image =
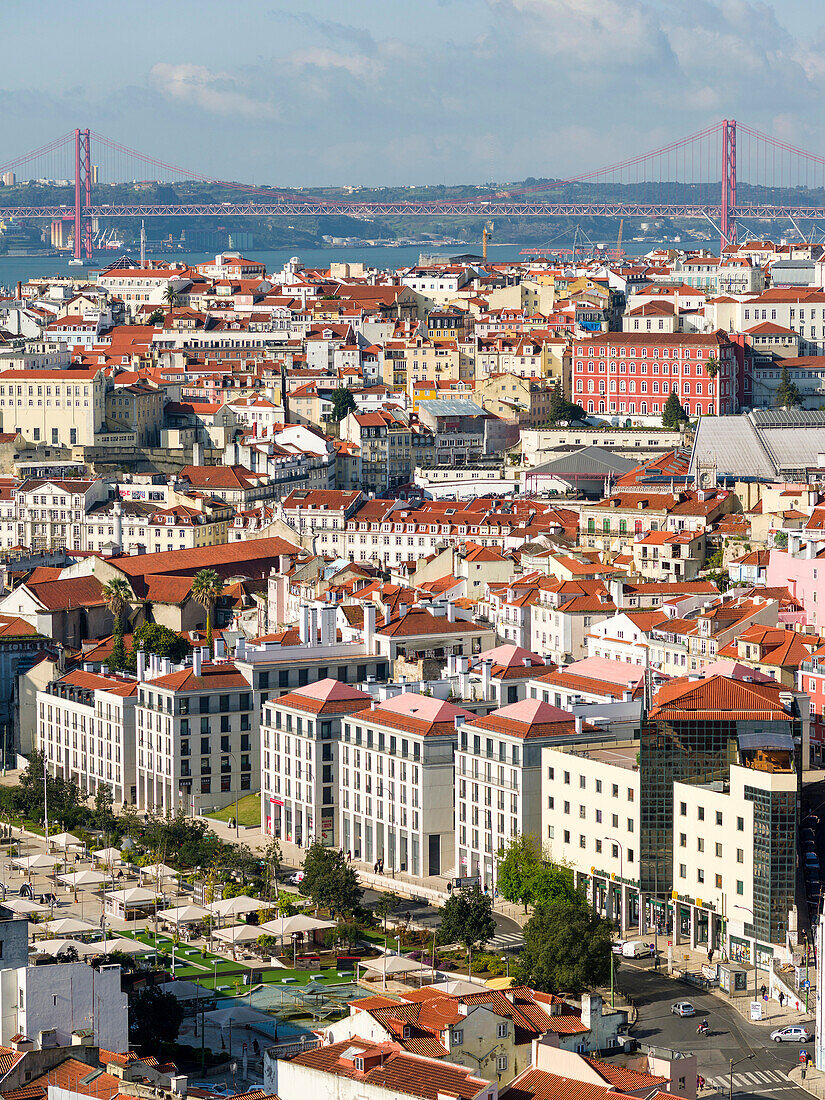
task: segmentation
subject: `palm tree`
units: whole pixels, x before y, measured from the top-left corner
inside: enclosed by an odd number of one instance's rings
[[[113,578],[103,587],[102,592],[105,601],[113,616],[114,622],[114,633],[123,633],[123,614],[133,598],[133,593],[127,581],[122,578]]]
[[[126,662],[126,657],[123,639],[123,614],[133,598],[133,594],[129,585],[124,579],[115,577],[102,588],[103,597],[113,616],[114,621],[113,634],[113,648],[108,662],[109,672],[122,671]]]
[[[173,315],[175,305],[177,305],[180,299],[180,295],[177,289],[169,283],[165,289],[163,295],[164,302],[169,306],[170,320]]]
[[[192,582],[191,595],[206,610],[207,622],[207,644],[211,657],[212,651],[213,625],[212,619],[215,604],[222,591],[222,583],[216,571],[204,568],[196,572]]]

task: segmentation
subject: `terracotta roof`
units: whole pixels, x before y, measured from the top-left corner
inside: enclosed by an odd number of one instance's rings
[[[175,690],[197,691],[250,690],[250,685],[231,663],[207,663],[202,664],[201,676],[196,676],[193,667],[187,667],[167,675],[148,681],[152,687],[159,687]]]
[[[315,683],[298,688],[276,699],[274,703],[318,715],[350,714],[363,708],[371,699],[370,694],[331,678],[326,678]]]
[[[445,701],[413,692],[403,692],[369,709],[357,712],[354,717],[366,722],[424,736],[455,735],[455,718],[459,717],[467,721],[474,717],[471,713]]]
[[[575,718],[572,714],[538,699],[525,699],[499,709],[468,724],[469,728],[494,732],[524,739],[531,739],[571,735],[575,733]]]
[[[103,587],[94,576],[61,579],[34,584],[29,583],[24,586],[50,611],[74,609],[96,606],[103,606],[106,602],[103,596]]]
[[[722,721],[732,719],[738,721],[752,720],[792,722],[792,717],[785,709],[779,697],[781,687],[777,684],[750,684],[720,675],[696,681],[681,678],[662,686],[656,694],[648,716],[652,719]]]

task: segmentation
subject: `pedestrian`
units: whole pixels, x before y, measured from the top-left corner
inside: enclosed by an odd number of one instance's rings
[[[778,997],[779,1004],[781,1009],[783,1008],[785,996],[784,991],[780,990]]]
[[[347,853],[346,859],[347,863],[351,863],[352,859],[352,855],[351,850],[348,850]]]
[[[373,868],[374,874],[378,874],[379,865],[379,861],[376,861]]]
[[[760,988],[760,993],[763,998],[766,998],[767,991],[766,987],[763,982]]]
[[[708,951],[708,959],[709,965],[713,960],[714,950],[711,946]]]

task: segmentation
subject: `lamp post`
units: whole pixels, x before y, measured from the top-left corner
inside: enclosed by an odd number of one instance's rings
[[[509,980],[509,966],[510,960],[509,956],[502,956],[501,959],[502,962],[505,962],[506,968],[506,976]]]
[[[733,1069],[738,1065],[748,1060],[753,1059],[755,1055],[752,1053],[738,1060],[729,1059],[729,1100],[733,1100]]]

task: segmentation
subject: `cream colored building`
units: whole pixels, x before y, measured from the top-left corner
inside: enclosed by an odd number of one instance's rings
[[[105,378],[99,368],[71,368],[64,370],[11,370],[0,372],[0,418],[3,432],[19,432],[27,441],[65,447],[78,445],[91,447],[95,442],[95,435],[103,428],[105,421]]]

